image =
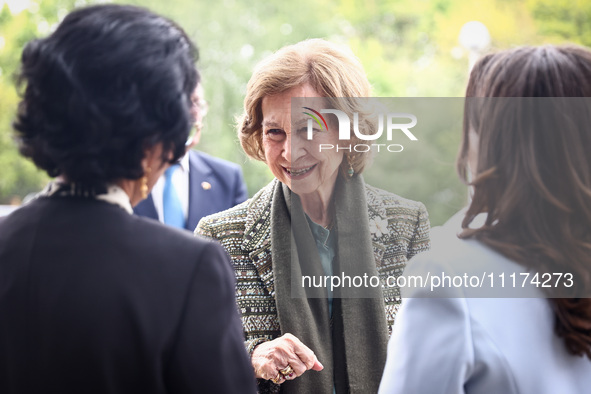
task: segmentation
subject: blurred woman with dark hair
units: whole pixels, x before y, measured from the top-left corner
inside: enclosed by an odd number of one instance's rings
[[[485,274],[489,293],[469,287],[439,289],[433,297],[428,289],[415,289],[403,294],[404,302],[388,348],[388,359],[379,393],[552,393],[571,394],[588,392],[591,385],[591,298],[591,238],[591,108],[591,51],[583,48],[545,46],[520,48],[485,56],[474,67],[467,87],[462,144],[458,162],[459,173],[473,188],[472,199],[460,222],[451,219],[434,237],[433,251],[415,258],[404,273],[409,276],[445,272],[448,276]]]
[[[30,42],[22,53],[21,82],[26,84],[15,125],[22,153],[58,180],[51,183],[35,200],[6,217],[0,224],[0,393],[192,393],[201,392],[234,393],[254,392],[254,376],[243,345],[241,326],[235,305],[234,277],[226,254],[218,244],[194,238],[191,233],[172,229],[151,220],[132,215],[132,207],[145,197],[163,171],[184,154],[187,137],[194,120],[191,114],[191,95],[199,79],[194,64],[197,51],[183,30],[172,22],[139,7],[104,5],[80,9],[69,14],[50,37]]]

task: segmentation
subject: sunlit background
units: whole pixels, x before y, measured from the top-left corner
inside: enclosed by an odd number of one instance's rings
[[[239,147],[233,121],[240,112],[246,84],[256,63],[282,46],[308,38],[319,37],[349,45],[364,65],[374,89],[374,95],[381,97],[462,97],[470,66],[482,53],[522,45],[567,42],[591,46],[591,0],[488,0],[476,1],[454,0],[347,0],[249,1],[227,0],[214,1],[194,0],[143,0],[124,2],[146,7],[175,20],[189,33],[200,49],[199,64],[209,106],[199,150],[242,164],[251,196],[272,178],[265,165],[246,158]],[[13,77],[23,45],[31,39],[49,34],[66,14],[74,8],[100,2],[80,0],[0,0],[0,169],[0,205],[19,205],[28,193],[37,192],[49,179],[18,154],[11,127],[18,99]],[[410,167],[403,165],[410,157],[400,153],[400,171],[392,170],[399,186],[396,192],[406,197],[426,202],[433,224],[440,224],[465,202],[465,189],[456,178],[453,165],[461,131],[453,131],[424,137],[419,141],[431,160]],[[426,171],[421,167],[439,165],[440,171]]]

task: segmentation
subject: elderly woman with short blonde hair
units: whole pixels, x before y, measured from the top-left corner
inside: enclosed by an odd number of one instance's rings
[[[248,155],[267,164],[276,178],[248,201],[229,210],[204,218],[196,228],[197,233],[220,241],[231,257],[237,280],[236,296],[242,319],[245,339],[261,392],[304,393],[369,393],[377,391],[386,355],[386,344],[399,304],[399,289],[385,286],[386,278],[399,275],[410,257],[429,248],[429,223],[424,205],[365,184],[361,173],[367,163],[368,154],[345,149],[317,150],[320,143],[349,147],[360,141],[339,141],[335,117],[326,115],[325,128],[314,126],[314,141],[306,140],[306,127],[295,127],[305,115],[296,112],[292,123],[292,98],[302,98],[347,111],[355,111],[356,100],[342,98],[369,97],[371,88],[360,62],[349,50],[324,40],[313,39],[283,48],[259,64],[249,82],[238,129],[241,144]],[[304,277],[327,278],[364,276],[379,278],[382,285],[360,293],[343,288],[304,286]],[[379,223],[383,231],[370,232],[370,223]],[[363,125],[367,133],[372,133],[371,123]]]

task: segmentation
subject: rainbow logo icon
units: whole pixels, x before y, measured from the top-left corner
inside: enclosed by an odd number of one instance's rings
[[[307,115],[308,115],[314,119],[318,124],[320,127],[322,131],[323,128],[322,123],[319,121],[322,120],[324,127],[325,130],[328,130],[327,122],[326,121],[322,115],[317,111],[311,108],[307,107],[303,107],[303,108],[312,112],[313,113],[306,112],[302,112]]]

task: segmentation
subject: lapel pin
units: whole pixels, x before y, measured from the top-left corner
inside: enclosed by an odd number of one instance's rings
[[[210,190],[212,186],[210,186],[212,185],[208,182],[205,181],[201,183],[201,187],[205,190]]]

